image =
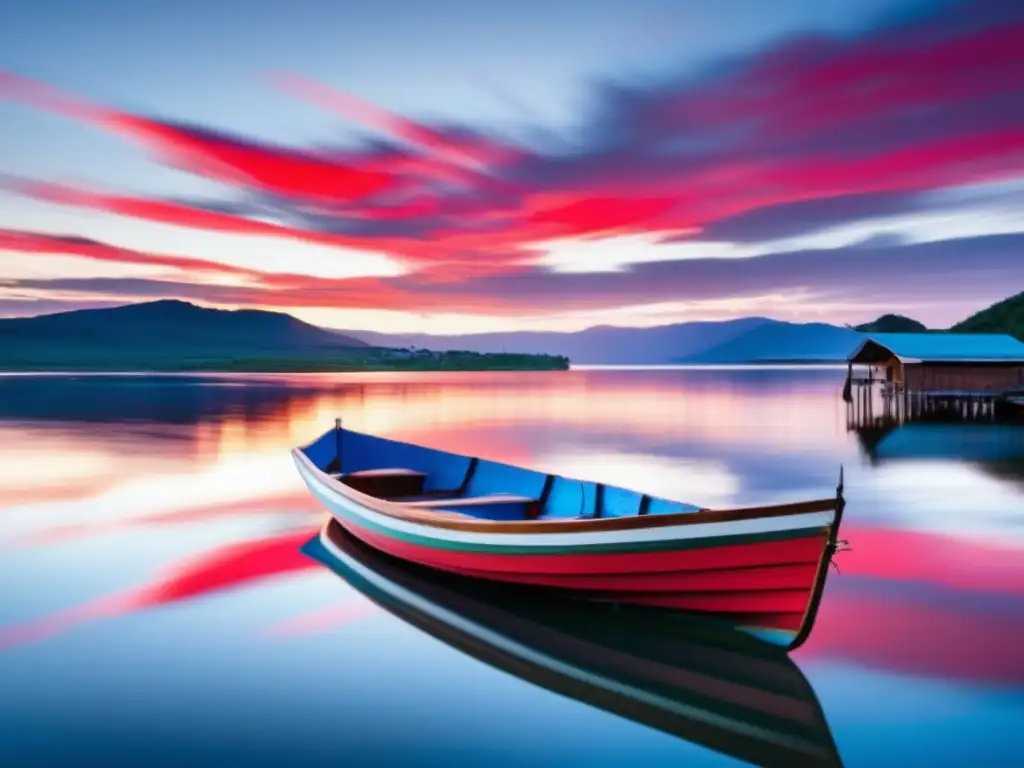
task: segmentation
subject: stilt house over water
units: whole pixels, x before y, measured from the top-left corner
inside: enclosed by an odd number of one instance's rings
[[[880,381],[893,391],[925,394],[935,396],[998,396],[1009,391],[1024,389],[1024,344],[1010,335],[942,333],[922,333],[918,334],[870,334],[848,359],[849,375],[852,380],[854,366],[867,366],[869,370],[868,381]]]

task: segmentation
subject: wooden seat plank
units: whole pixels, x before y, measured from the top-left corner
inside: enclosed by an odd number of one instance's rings
[[[459,490],[437,490],[414,494],[402,495],[387,497],[386,500],[391,502],[407,504],[425,501],[446,500],[460,498]]]
[[[339,478],[406,477],[426,477],[426,473],[406,468],[381,468],[342,473],[332,473],[330,477]]]
[[[422,495],[427,477],[426,473],[405,468],[381,468],[344,473],[334,477],[340,482],[356,490],[378,498],[399,497],[408,496],[413,497]]]

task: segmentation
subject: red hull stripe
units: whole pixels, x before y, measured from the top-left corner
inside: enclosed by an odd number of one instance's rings
[[[809,600],[817,569],[817,562],[806,562],[806,558],[820,556],[821,541],[818,537],[720,547],[711,552],[691,550],[680,553],[652,552],[570,555],[487,555],[479,553],[432,549],[383,536],[347,522],[342,525],[367,543],[396,557],[452,572],[505,581],[518,581],[574,589],[584,589],[594,599],[719,614],[746,626],[794,631],[798,630]],[[720,553],[724,549],[731,550],[729,562],[758,563],[753,567],[728,568],[706,556]],[[580,566],[572,560],[582,560],[593,569],[599,569],[608,561],[616,563],[618,573],[579,573]],[[690,566],[695,555],[707,565],[703,571],[679,570],[682,562]],[[804,563],[770,563],[773,557],[804,557]],[[675,566],[672,572],[654,573],[649,560],[656,560],[662,567]],[[590,582],[585,588],[563,581],[565,579]],[[621,571],[631,562],[639,573],[629,574]],[[511,569],[518,565],[522,569],[530,568],[532,573],[515,574]],[[560,566],[562,573],[537,573],[540,567],[552,572]],[[793,584],[790,588],[774,586],[782,582]],[[666,555],[678,561],[668,564]]]
[[[819,535],[776,541],[757,542],[700,549],[602,553],[526,555],[517,554],[499,555],[467,551],[436,549],[400,540],[379,534],[345,520],[338,520],[345,528],[370,545],[402,559],[448,570],[465,569],[480,572],[500,573],[601,575],[722,570],[770,565],[817,563],[824,545],[824,537]]]

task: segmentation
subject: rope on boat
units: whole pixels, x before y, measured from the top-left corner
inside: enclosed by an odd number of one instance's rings
[[[845,475],[844,466],[841,462],[840,467],[839,479],[836,490],[836,514],[834,524],[835,528],[831,536],[838,534],[838,529],[846,504],[844,495],[845,481]],[[835,569],[837,573],[841,573],[838,565],[832,558],[838,553],[852,550],[847,539],[837,539],[828,545],[829,551],[829,565]]]
[[[852,551],[849,541],[844,539],[835,541],[837,542],[831,547],[832,551],[830,554],[829,565],[836,570],[837,574],[841,574],[839,566],[832,558],[835,554],[843,552]]]

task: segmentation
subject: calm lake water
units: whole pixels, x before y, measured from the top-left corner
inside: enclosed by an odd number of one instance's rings
[[[338,415],[352,428],[638,489],[714,507],[830,496],[844,463],[848,505],[842,533],[854,549],[838,555],[813,635],[792,659],[810,682],[845,766],[1019,765],[1024,719],[1024,427],[936,424],[851,431],[840,395],[844,372],[833,370],[576,370],[525,374],[393,374],[166,377],[1,377],[0,391],[0,766],[50,764],[95,758],[144,764],[523,765],[738,765],[734,758],[544,688],[464,654],[379,607],[338,575],[298,550],[328,519],[301,485],[287,451],[323,432]]]

